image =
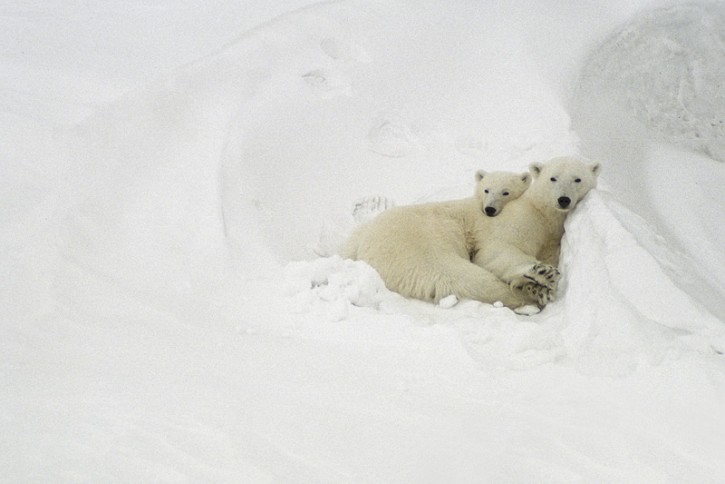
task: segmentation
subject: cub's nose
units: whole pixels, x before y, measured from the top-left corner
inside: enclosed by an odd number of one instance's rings
[[[496,208],[489,206],[484,208],[485,214],[491,217],[495,216],[497,212]]]
[[[571,203],[571,199],[568,197],[563,196],[558,198],[558,203],[561,208],[568,208],[568,207]]]

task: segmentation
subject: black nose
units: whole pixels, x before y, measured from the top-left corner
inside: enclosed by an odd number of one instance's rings
[[[496,208],[489,206],[487,208],[486,206],[484,210],[486,214],[486,215],[491,216],[491,217],[496,215],[497,211]]]
[[[570,205],[571,201],[572,200],[568,197],[563,196],[558,198],[558,204],[559,204],[561,208],[566,208]]]

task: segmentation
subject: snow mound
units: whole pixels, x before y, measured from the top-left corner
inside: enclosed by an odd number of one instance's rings
[[[720,161],[725,161],[725,89],[722,84],[725,70],[725,5],[713,3],[706,5],[684,5],[651,11],[631,21],[593,52],[588,63],[583,68],[579,96],[585,99],[606,97],[606,102],[618,105],[630,113],[657,138],[700,151]]]
[[[294,296],[296,308],[322,310],[331,320],[341,320],[347,318],[349,305],[377,309],[384,298],[390,295],[378,273],[365,262],[343,259],[337,255],[327,258],[321,258],[310,262],[302,261],[289,263],[285,269],[285,278],[288,292]]]
[[[418,326],[438,325],[456,330],[470,358],[482,365],[516,369],[528,369],[555,362],[567,361],[584,374],[619,376],[631,374],[641,366],[660,366],[664,361],[694,354],[714,356],[725,352],[725,329],[720,321],[679,286],[690,277],[680,266],[683,262],[651,225],[621,204],[608,192],[594,189],[569,218],[562,246],[562,271],[564,275],[557,299],[539,314],[515,312],[499,306],[452,298],[436,306],[403,298],[387,289],[377,272],[364,262],[347,260],[336,256],[288,263],[285,270],[286,291],[292,298],[291,306],[300,312],[311,312],[330,321],[352,320],[351,307],[368,308],[365,318],[398,315]]]
[[[663,240],[644,220],[615,201],[611,195],[594,190],[568,219],[562,250],[562,297],[552,307],[561,313],[564,323],[561,336],[568,355],[574,359],[583,371],[610,372],[617,374],[633,371],[640,363],[659,364],[665,357],[676,357],[688,350],[710,354],[722,354],[725,350],[725,330],[721,322],[706,310],[677,285],[679,273]]]
[[[465,351],[461,357],[482,366],[492,365],[500,368],[529,369],[566,357],[566,350],[558,333],[562,325],[549,323],[550,312],[545,312],[538,318],[517,314],[510,309],[469,300],[459,301],[453,296],[436,305],[405,298],[387,289],[377,272],[366,263],[333,256],[309,261],[290,262],[285,269],[285,283],[290,307],[299,314],[308,314],[318,320],[304,332],[310,337],[320,338],[320,324],[344,321],[347,330],[325,326],[325,331],[349,333],[358,320],[369,328],[382,323],[390,326],[386,334],[398,326],[414,331],[436,328],[448,335],[453,335]]]
[[[0,382],[1,387],[0,464],[6,481],[375,482],[714,482],[725,473],[725,367],[722,354],[725,311],[721,215],[725,162],[650,145],[653,135],[722,157],[722,27],[722,5],[673,7],[638,18],[591,55],[573,110],[566,105],[587,49],[637,12],[671,0],[591,2],[375,2],[351,0],[307,4],[301,0],[274,2],[131,1],[118,8],[94,1],[54,8],[50,2],[10,2],[0,16],[5,37],[0,92],[4,206],[0,208]],[[331,255],[347,230],[393,205],[469,196],[476,168],[514,170],[565,153],[583,153],[605,165],[600,186],[569,220],[562,260],[564,278],[557,300],[532,317],[471,300],[437,306],[390,293],[370,266],[334,256],[299,262],[316,254]]]

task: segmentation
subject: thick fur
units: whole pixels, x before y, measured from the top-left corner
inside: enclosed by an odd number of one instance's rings
[[[511,201],[519,197],[530,185],[531,177],[529,173],[515,174],[507,172],[496,172],[488,173],[483,170],[479,170],[476,174],[476,188],[475,195],[479,200],[481,204],[481,209],[484,214],[488,216],[495,216],[500,214],[506,204]]]
[[[495,215],[501,214],[505,205],[523,194],[529,186],[531,178],[528,173],[477,172],[475,196],[461,200],[423,204],[389,209],[355,231],[347,242],[343,251],[344,257],[366,261],[379,272],[387,287],[405,296],[435,302],[454,293],[459,299],[472,299],[488,302],[501,301],[513,308],[526,303],[522,293],[515,295],[508,285],[484,269],[471,262],[471,256],[477,249],[476,234],[486,232],[486,226],[494,217],[484,215],[486,207],[495,207]]]
[[[566,216],[595,185],[600,169],[600,164],[588,165],[574,158],[556,158],[544,164],[533,163],[529,168],[535,183],[529,188],[514,192],[509,189],[510,203],[494,217],[484,215],[485,205],[481,187],[488,174],[478,179],[476,196],[468,199],[395,208],[386,211],[354,232],[345,247],[342,256],[365,261],[379,272],[387,287],[405,296],[436,302],[449,295],[491,303],[498,301],[513,309],[534,303],[543,308],[554,296],[559,277],[557,267]],[[522,175],[509,174],[521,181]]]
[[[478,265],[487,269],[502,281],[516,286],[531,281],[555,291],[560,249],[566,217],[596,184],[600,169],[599,163],[588,165],[574,158],[556,158],[544,164],[534,163],[529,167],[535,181],[523,196],[509,204],[504,212],[487,226],[487,231],[476,235],[476,249],[471,259]]]

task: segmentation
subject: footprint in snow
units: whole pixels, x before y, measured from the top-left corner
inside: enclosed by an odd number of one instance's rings
[[[455,147],[458,152],[465,155],[480,159],[485,157],[487,145],[483,140],[474,137],[462,136],[455,140]]]
[[[380,213],[395,206],[394,202],[390,199],[380,196],[367,197],[356,202],[353,208],[353,217],[356,223],[363,223],[373,218]]]
[[[414,150],[417,144],[416,139],[411,129],[403,118],[398,115],[392,114],[390,115],[384,115],[374,120],[373,124],[368,133],[367,139],[369,148],[376,153],[389,157],[397,158],[406,156]]]
[[[318,69],[307,72],[300,77],[319,95],[324,98],[331,98],[339,96],[349,96],[351,93],[351,85],[349,79],[342,75],[323,69]]]

